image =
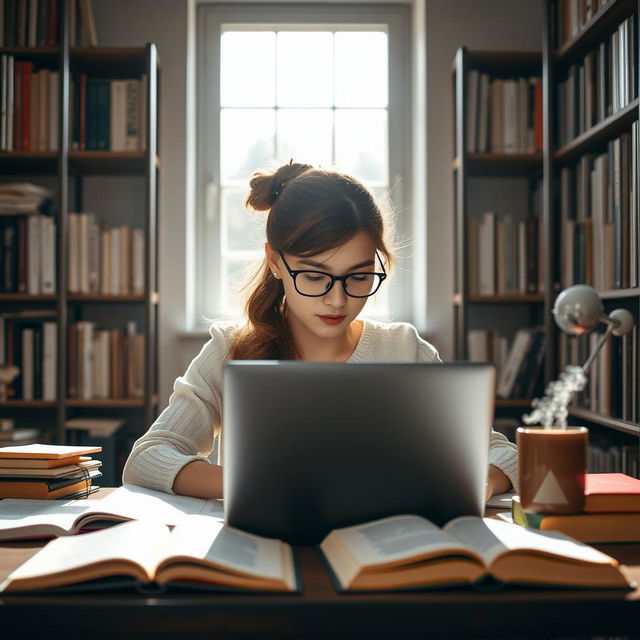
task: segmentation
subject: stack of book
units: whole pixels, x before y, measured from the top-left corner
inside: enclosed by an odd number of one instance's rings
[[[88,454],[101,451],[101,447],[86,447],[40,444],[4,447],[0,448],[0,498],[20,498],[49,499],[85,497],[99,488],[92,482],[101,476],[99,460],[93,460]]]
[[[523,509],[518,496],[514,496],[512,502],[512,518],[515,523],[532,529],[558,531],[583,542],[596,543],[640,542],[640,480],[621,473],[586,474],[585,505],[582,513],[563,515],[534,514]]]

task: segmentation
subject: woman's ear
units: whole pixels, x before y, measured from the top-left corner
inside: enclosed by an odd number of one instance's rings
[[[269,243],[265,243],[265,254],[268,265],[270,270],[275,278],[281,278],[280,269],[280,262],[279,255],[271,247]]]

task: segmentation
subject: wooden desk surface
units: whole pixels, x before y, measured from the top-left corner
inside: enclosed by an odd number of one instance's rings
[[[428,637],[474,638],[479,637],[504,638],[622,636],[627,640],[640,637],[640,586],[633,591],[605,590],[509,589],[494,593],[479,593],[469,589],[377,594],[337,594],[316,550],[310,547],[299,547],[297,551],[302,573],[303,593],[298,595],[175,593],[153,597],[128,592],[61,595],[16,595],[0,597],[0,637],[8,639],[35,637],[70,637],[72,631],[82,632],[92,639],[105,637],[158,638],[396,638]],[[43,542],[0,543],[0,580],[39,549]],[[640,584],[640,544],[627,545],[603,545],[598,547],[628,566],[633,579]]]

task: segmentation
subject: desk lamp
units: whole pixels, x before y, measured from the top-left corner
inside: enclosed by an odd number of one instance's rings
[[[582,366],[567,365],[558,380],[550,382],[545,389],[544,398],[534,398],[531,404],[534,410],[522,417],[524,424],[540,423],[544,426],[554,426],[565,427],[568,413],[568,406],[574,394],[583,389],[586,383],[588,371],[601,348],[610,335],[623,336],[634,328],[634,320],[632,315],[627,309],[615,309],[609,315],[605,314],[600,296],[593,287],[581,284],[572,286],[562,291],[556,299],[552,313],[559,328],[570,335],[584,335],[602,323],[608,325],[596,347]]]

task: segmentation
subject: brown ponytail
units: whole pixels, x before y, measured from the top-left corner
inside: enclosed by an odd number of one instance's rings
[[[384,256],[387,267],[391,268],[392,256],[384,238],[385,233],[382,213],[370,192],[356,179],[340,173],[315,169],[309,165],[290,162],[271,174],[259,172],[253,175],[246,204],[254,210],[269,211],[266,227],[267,241],[274,250],[301,256],[312,256],[342,245],[362,230],[372,237],[379,252]],[[300,355],[296,349],[286,321],[286,304],[282,282],[273,277],[266,260],[247,286],[250,293],[245,305],[247,324],[237,335],[227,356],[234,360],[299,359]]]

